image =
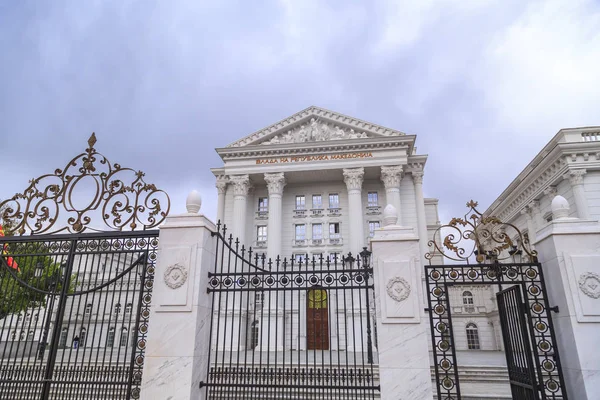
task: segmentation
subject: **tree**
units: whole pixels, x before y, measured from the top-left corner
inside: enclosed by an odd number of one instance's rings
[[[11,314],[17,314],[28,309],[46,306],[48,295],[31,289],[27,286],[46,292],[58,292],[62,289],[63,271],[61,263],[52,255],[47,243],[35,241],[15,242],[3,242],[0,237],[0,251],[2,259],[0,263],[0,320]],[[0,222],[3,226],[5,236],[12,236],[13,221],[1,218],[4,210],[0,208]],[[7,263],[10,256],[18,266],[18,271]]]

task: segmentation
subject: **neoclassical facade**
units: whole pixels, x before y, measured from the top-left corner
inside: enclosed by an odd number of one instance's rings
[[[218,219],[229,227],[229,231],[246,247],[273,259],[277,257],[300,260],[324,257],[333,258],[349,252],[356,254],[366,246],[373,231],[382,225],[382,211],[386,204],[393,204],[399,212],[401,224],[415,228],[421,238],[421,253],[425,254],[428,239],[438,226],[437,199],[424,199],[422,186],[427,156],[415,152],[415,136],[407,134],[316,107],[310,107],[283,120],[216,150],[223,160],[224,166],[212,169],[218,190]]]

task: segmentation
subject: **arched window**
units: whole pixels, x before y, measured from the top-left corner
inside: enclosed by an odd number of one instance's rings
[[[117,315],[121,312],[121,304],[119,303],[117,303],[114,308],[114,312],[116,316]]]
[[[88,303],[85,308],[85,315],[87,316],[91,316],[92,314],[92,304],[90,303]]]
[[[33,319],[34,317],[34,325],[37,325],[39,317],[39,313],[35,313]]]
[[[258,345],[259,330],[258,321],[255,320],[251,325],[251,329],[250,346],[251,349],[255,349]]]
[[[87,332],[86,328],[81,328],[79,338],[80,338],[79,345],[79,346],[84,347],[85,347],[86,343],[86,336]]]
[[[25,331],[21,331],[20,334],[19,340],[25,340]]]
[[[125,347],[127,346],[128,338],[128,329],[125,327],[123,327],[121,331],[120,344],[121,347]]]
[[[114,327],[110,327],[108,332],[106,342],[106,347],[113,347],[114,345],[115,333],[115,329]]]
[[[28,334],[28,341],[33,341],[34,337],[34,331],[29,331]]]
[[[469,323],[466,327],[466,332],[468,349],[473,350],[478,350],[480,349],[480,345],[477,326],[473,323]]]
[[[472,292],[468,291],[464,291],[462,295],[463,299],[463,303],[465,311],[466,312],[471,313],[475,311],[474,304],[474,300]]]
[[[12,331],[11,336],[11,340],[13,340],[13,342],[16,338],[16,331]]]
[[[62,328],[59,340],[59,347],[63,348],[66,347],[68,334],[68,328],[64,327],[65,328]]]

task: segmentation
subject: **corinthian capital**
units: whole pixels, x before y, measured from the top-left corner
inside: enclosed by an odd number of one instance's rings
[[[249,177],[249,175],[231,175],[230,178],[230,182],[233,186],[234,191],[234,195],[241,195],[245,196],[248,195],[251,184]]]
[[[347,168],[343,169],[344,182],[346,183],[348,190],[361,190],[364,174],[364,170],[363,166],[358,168]]]
[[[218,190],[218,194],[225,194],[227,186],[229,182],[229,177],[225,175],[220,175],[216,176],[216,186]]]
[[[282,195],[284,186],[286,185],[285,177],[283,172],[279,172],[277,173],[265,173],[264,178],[267,184],[269,194],[275,194]]]
[[[564,175],[565,180],[566,179],[568,178],[572,186],[573,185],[578,185],[583,184],[583,177],[586,173],[586,169],[577,169],[573,170],[568,171],[568,173]]]
[[[383,182],[386,189],[395,188],[399,188],[401,180],[403,176],[403,166],[400,165],[396,166],[381,166],[381,179]]]
[[[423,171],[411,171],[411,173],[413,180],[415,184],[422,184],[423,182],[423,178],[424,174]]]

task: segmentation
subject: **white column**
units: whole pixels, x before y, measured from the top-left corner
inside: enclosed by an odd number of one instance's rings
[[[218,202],[217,217],[217,221],[220,221],[222,225],[224,223],[224,219],[225,199],[226,191],[229,180],[227,176],[223,175],[216,176],[217,182],[216,180],[216,185],[218,192]]]
[[[422,268],[419,260],[421,256],[417,244],[418,238],[413,227],[396,226],[397,220],[396,210],[389,204],[384,211],[384,227],[376,230],[371,241],[373,256],[373,281],[375,289],[375,300],[379,369],[382,400],[413,399],[433,399],[432,390],[427,328],[429,321],[424,312],[425,305],[421,280]]]
[[[398,215],[398,225],[402,225],[402,213],[400,191],[400,185],[403,175],[403,166],[400,165],[396,166],[381,166],[381,180],[383,181],[386,191],[386,204],[392,204],[396,208]]]
[[[208,356],[210,345],[211,295],[207,293],[208,281],[208,272],[214,268],[215,250],[215,243],[211,233],[217,227],[203,215],[197,213],[200,207],[199,196],[191,194],[188,198],[188,213],[167,217],[160,230],[159,243],[159,253],[153,286],[151,314],[151,327],[148,332],[140,399],[170,399],[174,400],[205,399],[206,389],[200,389],[200,382],[205,380],[208,367]]]
[[[348,214],[350,236],[349,241],[349,249],[352,254],[355,255],[361,251],[365,244],[365,237],[363,217],[362,196],[362,186],[364,174],[364,170],[363,166],[358,168],[343,169],[344,180],[347,186],[349,207]]]
[[[283,172],[277,173],[265,173],[264,178],[267,184],[268,192],[269,196],[268,201],[268,221],[267,234],[268,246],[267,255],[274,261],[282,251],[282,196],[284,187],[286,183],[285,177]]]
[[[576,169],[568,172],[564,177],[569,179],[572,187],[575,202],[577,210],[578,217],[581,219],[590,219],[590,215],[584,188],[583,176],[587,173],[585,169]]]
[[[424,171],[411,171],[412,178],[414,183],[415,194],[415,198],[417,213],[418,224],[419,244],[421,254],[420,258],[424,266],[426,262],[424,257],[428,250],[428,243],[429,239],[428,234],[426,217],[424,199],[422,186]]]
[[[251,245],[246,242],[245,231],[246,233],[247,207],[247,199],[251,183],[248,175],[234,175],[230,177],[230,183],[232,184],[234,193],[233,216],[233,226],[231,232],[235,240],[237,238],[240,244],[240,249],[243,244],[247,248]]]

